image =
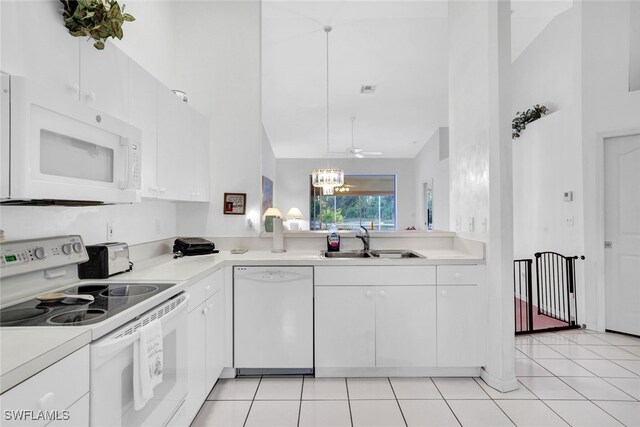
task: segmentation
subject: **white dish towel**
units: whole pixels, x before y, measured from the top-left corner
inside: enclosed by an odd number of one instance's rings
[[[138,329],[139,339],[134,342],[133,365],[133,378],[134,406],[135,410],[141,410],[153,396],[153,388],[162,382],[163,376],[163,338],[161,322],[158,320],[153,320],[148,324]]]

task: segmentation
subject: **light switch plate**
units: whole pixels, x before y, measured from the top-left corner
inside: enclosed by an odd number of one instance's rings
[[[468,220],[468,230],[469,232],[473,232],[474,230],[474,217],[469,217]]]
[[[481,222],[481,231],[482,233],[486,233],[487,231],[487,219],[488,218],[484,217]]]
[[[566,191],[568,192],[564,192],[564,201],[571,202],[569,201],[573,201],[573,191]]]
[[[574,217],[572,216],[567,216],[565,222],[567,227],[568,226],[574,226]]]
[[[108,224],[107,222],[107,241],[113,241],[114,239],[114,227],[113,223],[109,222]]]

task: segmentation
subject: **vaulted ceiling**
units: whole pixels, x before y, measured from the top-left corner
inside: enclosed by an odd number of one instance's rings
[[[327,51],[325,25],[334,27],[329,34],[329,147],[331,157],[349,157],[348,149],[352,144],[352,122],[354,145],[365,150],[383,152],[382,157],[414,157],[437,128],[448,125],[447,18],[447,1],[274,1],[264,0],[262,11],[262,84],[263,124],[277,158],[317,158],[326,156],[326,107]],[[513,54],[518,55],[562,8],[571,2],[567,0],[549,2],[539,1],[514,1],[512,19],[514,23]],[[360,94],[362,85],[376,85],[375,94]]]

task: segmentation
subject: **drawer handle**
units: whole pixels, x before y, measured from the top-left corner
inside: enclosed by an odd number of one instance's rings
[[[457,273],[453,273],[455,274],[453,275],[455,279],[460,279],[462,278],[462,274],[458,272],[455,272]]]
[[[202,314],[206,314],[208,310],[207,306],[206,308],[205,306],[202,311]]]
[[[386,292],[383,290],[382,290],[379,292],[380,296],[384,297],[386,296]]]
[[[369,291],[365,291],[367,292],[365,293],[367,297],[371,297],[373,294],[374,293],[370,290],[367,290]]]
[[[50,409],[55,407],[55,394],[52,392],[48,392],[38,400],[39,405],[41,409]]]

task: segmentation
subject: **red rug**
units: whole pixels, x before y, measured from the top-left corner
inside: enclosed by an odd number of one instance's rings
[[[552,328],[568,326],[568,323],[552,318],[542,314],[538,314],[538,307],[534,304],[532,308],[533,314],[533,330],[535,331],[544,330]],[[515,320],[516,332],[524,331],[527,330],[527,302],[515,297]]]

